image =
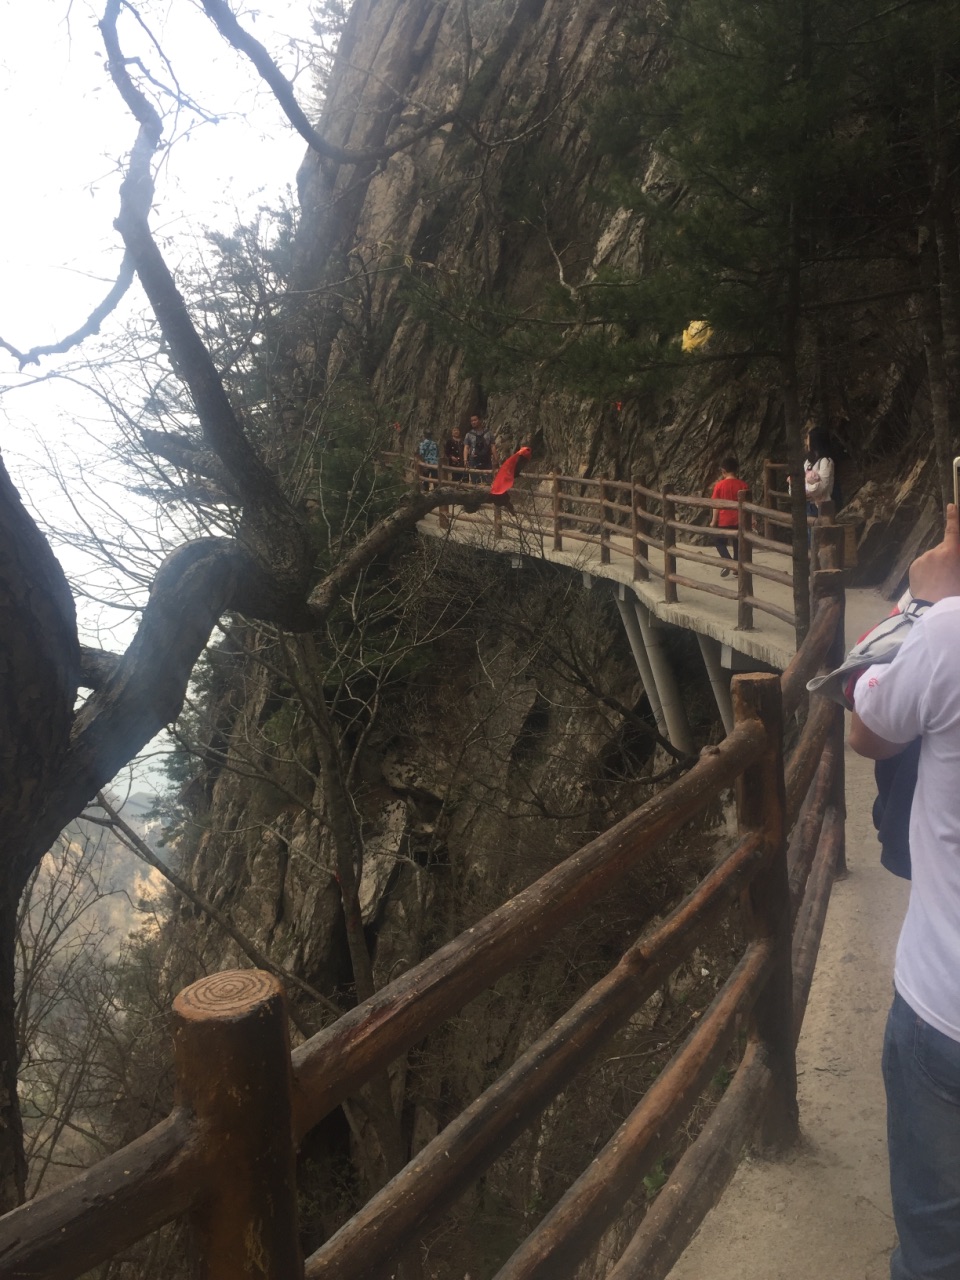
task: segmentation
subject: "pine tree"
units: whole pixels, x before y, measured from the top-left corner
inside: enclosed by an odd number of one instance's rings
[[[614,86],[597,119],[600,145],[616,159],[613,195],[645,216],[649,265],[629,302],[656,332],[669,327],[676,335],[693,318],[708,322],[720,352],[774,361],[778,370],[793,491],[795,607],[801,634],[809,620],[806,515],[802,482],[804,412],[801,405],[800,362],[826,275],[854,237],[863,235],[862,192],[878,171],[877,129],[863,111],[866,98],[864,36],[877,33],[879,17],[874,0],[837,0],[829,5],[808,0],[668,0],[657,22],[638,20],[614,74]],[[626,50],[655,40],[664,63],[661,73],[637,87]],[[640,173],[634,165],[651,152],[654,158]]]

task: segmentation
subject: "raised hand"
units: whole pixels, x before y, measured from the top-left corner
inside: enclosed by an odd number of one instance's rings
[[[915,598],[935,602],[951,596],[960,596],[960,517],[957,506],[951,503],[947,506],[944,536],[941,542],[915,560],[911,567],[909,577],[910,590]]]

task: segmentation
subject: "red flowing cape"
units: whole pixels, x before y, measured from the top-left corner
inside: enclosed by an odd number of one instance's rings
[[[517,467],[520,461],[531,456],[531,449],[525,445],[506,459],[500,467],[491,486],[491,493],[495,495],[504,493],[513,487],[515,481]]]

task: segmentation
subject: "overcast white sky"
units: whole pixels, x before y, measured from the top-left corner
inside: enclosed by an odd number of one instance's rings
[[[97,24],[100,6],[88,0],[0,0],[0,166],[5,194],[0,209],[0,334],[22,350],[71,331],[99,298],[119,259],[118,238],[111,225],[117,210],[118,166],[135,135],[135,124],[107,78]],[[159,179],[155,229],[195,231],[201,221],[230,226],[236,209],[248,208],[257,190],[272,195],[293,181],[304,148],[247,61],[224,44],[195,0],[142,0],[139,6],[170,59],[183,91],[222,122],[202,125],[186,113],[171,121],[167,139],[175,141]],[[310,0],[267,0],[250,7],[239,0],[233,5],[245,24],[292,73],[298,68],[297,50],[289,42],[310,37]],[[147,47],[128,17],[121,28],[124,47],[147,56]],[[298,83],[305,99],[312,92],[309,72]]]
[[[0,207],[0,336],[20,350],[56,341],[78,328],[112,283],[123,251],[114,229],[121,165],[137,127],[107,77],[97,23],[102,5],[91,0],[0,0],[0,172],[4,180]],[[184,253],[193,251],[205,225],[228,231],[261,203],[274,204],[294,179],[305,148],[248,62],[223,42],[196,0],[137,0],[137,7],[171,63],[183,93],[220,121],[207,124],[188,112],[170,113],[165,140],[173,144],[159,171],[153,228],[164,236],[183,237]],[[69,505],[43,470],[45,454],[66,470],[98,467],[97,437],[110,430],[96,400],[74,383],[58,380],[34,386],[35,368],[19,376],[13,359],[0,350],[0,444],[6,465],[25,500],[47,525],[70,524]],[[315,96],[313,82],[297,43],[311,40],[311,0],[230,0],[237,15],[296,80],[301,103],[308,106]],[[83,639],[112,648],[124,648],[133,617],[88,604],[81,609]],[[118,476],[101,472],[79,502],[95,524],[109,519],[108,507],[126,501]],[[120,22],[124,52],[142,56],[158,77],[167,75],[128,14]],[[54,539],[55,548],[70,577],[78,582],[85,570],[81,559]],[[77,352],[41,363],[44,375],[78,361]],[[124,310],[144,306],[136,283]],[[151,515],[142,509],[138,516],[149,540]]]
[[[98,27],[102,0],[0,0],[0,171],[4,178],[0,215],[0,336],[20,350],[57,341],[77,329],[105,294],[115,276],[123,250],[114,228],[122,161],[135,137],[136,125],[108,79]],[[261,202],[275,204],[293,181],[305,148],[246,59],[224,44],[196,0],[138,0],[137,8],[170,61],[181,91],[219,121],[210,123],[187,111],[169,112],[165,141],[172,143],[158,174],[154,231],[183,241],[169,256],[195,251],[205,225],[229,230]],[[74,454],[97,461],[96,435],[105,416],[98,402],[74,383],[59,381],[33,386],[35,378],[76,364],[83,351],[50,358],[18,375],[15,361],[0,350],[0,449],[26,500],[51,521],[63,505],[35,468],[47,449],[65,466]],[[265,0],[255,6],[234,0],[234,11],[296,81],[302,103],[309,104],[315,89],[300,48],[311,37],[311,0]],[[130,14],[121,19],[121,41],[126,53],[141,56],[157,79],[170,77]],[[113,324],[144,304],[136,283]]]

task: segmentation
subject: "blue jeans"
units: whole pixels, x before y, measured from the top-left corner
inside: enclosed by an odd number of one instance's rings
[[[892,1200],[899,1242],[890,1259],[891,1280],[956,1280],[960,1275],[960,1044],[924,1022],[897,992],[888,1017],[883,1050],[883,1073],[887,1097],[887,1120]]]

